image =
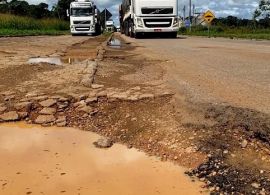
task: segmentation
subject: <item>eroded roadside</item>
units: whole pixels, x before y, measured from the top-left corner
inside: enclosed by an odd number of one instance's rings
[[[151,155],[157,156],[164,160],[170,160],[181,165],[191,168],[189,175],[198,177],[206,183],[205,187],[209,187],[212,193],[221,193],[268,194],[270,190],[269,180],[270,176],[268,136],[270,124],[268,115],[247,109],[204,103],[187,102],[184,98],[180,101],[174,97],[174,89],[168,87],[164,67],[168,62],[162,59],[155,59],[147,57],[143,54],[144,50],[136,45],[124,41],[120,36],[115,36],[122,44],[118,47],[106,46],[95,48],[106,40],[103,38],[86,40],[69,48],[61,57],[69,62],[72,56],[81,59],[75,63],[66,63],[60,67],[42,63],[32,67],[49,68],[44,71],[39,71],[39,75],[34,77],[30,75],[23,77],[18,73],[17,77],[25,79],[14,83],[9,89],[2,92],[0,110],[2,122],[23,120],[45,126],[55,125],[60,126],[78,127],[84,130],[93,131],[109,137],[115,142],[126,144],[129,148],[136,147]],[[13,75],[11,70],[10,77],[4,77],[6,81],[12,81]],[[1,91],[7,88],[9,82],[5,82]],[[26,73],[22,70],[15,69],[19,72]],[[96,75],[90,79],[89,75]]]
[[[0,74],[2,78],[0,105],[0,122],[4,123],[8,122],[25,121],[30,124],[39,124],[46,127],[55,125],[59,127],[76,127],[83,130],[92,131],[110,137],[113,141],[126,144],[129,149],[135,147],[154,155],[160,156],[162,160],[173,159],[177,161],[182,161],[179,155],[185,154],[185,150],[173,154],[169,152],[163,139],[167,129],[173,130],[168,125],[173,114],[169,103],[173,94],[162,85],[161,79],[163,74],[162,69],[157,70],[157,75],[151,74],[151,65],[154,60],[150,60],[142,64],[139,55],[132,52],[136,51],[134,46],[122,47],[118,51],[113,49],[109,51],[109,47],[104,44],[107,37],[102,37],[83,39],[59,53],[52,49],[47,51],[40,55],[34,49],[32,57],[24,58],[30,48],[26,48],[26,52],[16,56],[17,62],[7,65],[6,62],[12,63],[5,58]],[[186,189],[179,180],[179,186],[166,189],[163,193],[159,188],[155,188],[154,194],[159,193],[170,194],[178,188]],[[202,158],[200,154],[193,160],[186,160],[182,163],[194,168],[198,165]],[[13,190],[9,187],[12,176],[6,178],[7,170],[2,179],[2,190]],[[135,57],[128,63],[118,61],[128,55]],[[26,194],[40,189],[28,186]],[[63,190],[57,188],[59,193],[70,193],[72,189],[66,191],[67,187]],[[47,179],[53,178],[58,175],[52,175],[44,174]],[[26,61],[30,58],[38,63],[30,64]],[[2,47],[3,51],[9,50],[11,46],[7,45],[7,48]],[[32,47],[41,43],[34,40]],[[139,78],[145,78],[145,83],[140,83]],[[148,74],[144,73],[144,68],[148,68]],[[158,132],[162,125],[164,132]],[[166,120],[162,115],[166,110]],[[61,64],[54,64],[56,58],[59,63]],[[194,189],[187,189],[188,194]],[[186,179],[192,187],[193,183]],[[161,104],[168,105],[161,108]],[[197,187],[200,183],[194,183]],[[21,44],[19,39],[17,45]],[[4,56],[7,52],[2,52]],[[62,168],[57,166],[57,170]],[[15,51],[12,55],[16,55]],[[151,82],[151,85],[146,82]]]

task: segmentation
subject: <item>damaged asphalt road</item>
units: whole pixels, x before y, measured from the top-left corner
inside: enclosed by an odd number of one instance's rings
[[[158,40],[141,40],[137,43],[118,34],[114,34],[114,41],[117,45],[107,44],[108,37],[91,38],[87,37],[71,37],[66,44],[64,37],[60,37],[56,45],[54,37],[28,37],[30,43],[28,47],[18,38],[6,38],[6,44],[0,46],[0,55],[2,60],[0,64],[0,88],[1,92],[0,101],[0,120],[4,122],[24,120],[28,123],[39,124],[46,126],[55,125],[59,126],[78,127],[83,130],[96,132],[107,137],[114,143],[123,143],[130,148],[135,147],[151,155],[157,156],[162,160],[168,160],[189,168],[188,175],[205,183],[204,188],[208,188],[212,194],[270,194],[270,152],[269,148],[270,118],[269,113],[263,111],[269,108],[261,109],[261,103],[256,110],[254,104],[250,107],[243,107],[244,102],[237,104],[229,101],[212,101],[211,95],[207,98],[200,94],[191,97],[192,88],[184,84],[176,90],[170,68],[176,62],[161,56],[157,56],[154,49],[150,50],[145,44],[139,42]],[[55,65],[47,63],[27,64],[28,58],[35,57],[53,57],[58,56],[61,60],[63,65]],[[47,41],[48,47],[42,51],[37,49],[43,40]],[[15,49],[13,45],[20,45],[26,47],[25,51]],[[178,67],[178,71],[183,71],[186,67],[182,69]],[[197,93],[195,89],[192,93]]]

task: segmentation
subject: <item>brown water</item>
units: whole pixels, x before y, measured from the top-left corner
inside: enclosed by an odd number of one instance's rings
[[[81,131],[70,128],[44,128],[37,126],[26,125],[22,123],[0,125],[0,194],[10,195],[41,194],[58,195],[56,194],[84,195],[150,195],[154,194],[175,195],[185,195],[200,194],[200,187],[201,183],[191,182],[189,178],[184,175],[184,169],[171,163],[158,161],[156,158],[146,156],[145,154],[134,149],[128,149],[124,146],[116,144],[111,148],[106,150],[95,148],[92,143],[100,137],[93,133]]]
[[[39,57],[35,58],[30,58],[28,61],[29,64],[36,64],[43,63],[47,63],[55,65],[62,65],[62,61],[61,61],[60,57]]]
[[[121,48],[122,43],[121,42],[119,39],[113,37],[108,43],[108,46],[112,48],[119,48],[117,49]]]
[[[59,65],[70,64],[72,65],[81,63],[81,62],[86,60],[86,58],[76,58],[60,57],[33,57],[35,58],[31,58],[28,60],[28,64],[33,64],[48,63],[54,65]]]

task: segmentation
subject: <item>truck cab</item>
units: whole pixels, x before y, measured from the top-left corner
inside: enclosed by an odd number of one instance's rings
[[[135,36],[140,33],[156,33],[154,32],[162,33],[166,33],[170,34],[175,38],[179,29],[178,4],[178,0],[162,0],[158,1],[150,0],[123,0],[122,4],[119,11],[120,15],[120,19],[122,30],[126,35]]]
[[[106,31],[109,32],[114,32],[115,29],[113,28],[115,28],[114,23],[114,21],[110,20],[108,21],[106,21]]]
[[[76,1],[70,3],[70,10],[68,11],[68,15],[70,18],[70,30],[72,35],[85,34],[96,34],[100,33],[101,29],[101,27],[99,19],[99,12],[95,5],[92,1],[88,0],[76,0]]]

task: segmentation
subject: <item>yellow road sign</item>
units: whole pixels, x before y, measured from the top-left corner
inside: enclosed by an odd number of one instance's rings
[[[213,11],[212,13],[209,9],[208,11],[204,13],[203,17],[206,22],[210,24],[215,18],[215,15],[213,13]]]

